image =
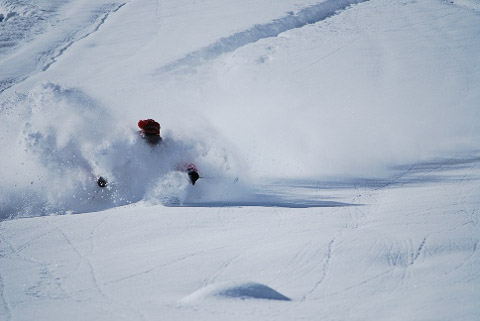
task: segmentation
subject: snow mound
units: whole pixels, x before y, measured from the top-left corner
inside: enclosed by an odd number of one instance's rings
[[[198,290],[184,298],[181,302],[187,303],[199,301],[209,298],[238,299],[246,300],[247,299],[264,299],[268,300],[291,301],[291,299],[271,288],[263,284],[254,282],[249,282],[245,283],[223,284],[216,284],[207,286]]]

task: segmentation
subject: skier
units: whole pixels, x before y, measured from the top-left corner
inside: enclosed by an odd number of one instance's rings
[[[141,129],[140,133],[142,138],[146,139],[148,143],[152,145],[156,145],[160,143],[162,139],[160,135],[160,129],[161,127],[159,123],[152,119],[148,119],[144,120],[140,120],[138,123],[138,127]],[[182,171],[187,173],[192,184],[194,186],[196,182],[200,177],[198,173],[198,169],[196,167],[193,163],[187,163],[180,166],[177,166],[177,170]]]
[[[140,132],[141,137],[147,141],[147,143],[153,146],[158,145],[162,140],[160,133],[160,129],[161,127],[159,123],[152,119],[147,119],[138,121],[138,127],[141,129]],[[192,163],[187,163],[176,167],[180,171],[186,172],[192,185],[195,185],[196,181],[200,178],[197,167]],[[97,180],[98,186],[102,188],[107,187],[108,183],[107,179],[101,176]]]
[[[177,170],[182,171],[187,173],[192,184],[193,185],[195,185],[195,183],[200,177],[198,173],[198,169],[196,167],[193,163],[186,163],[181,166],[177,166]]]
[[[156,145],[162,141],[162,139],[160,135],[160,129],[161,127],[159,123],[152,119],[149,119],[145,120],[141,120],[138,122],[138,126],[141,130],[140,133],[143,139],[144,138],[149,144],[153,145]]]

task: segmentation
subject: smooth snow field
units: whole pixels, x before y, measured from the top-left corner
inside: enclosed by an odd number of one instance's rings
[[[480,2],[476,0],[243,0],[128,0],[0,0],[0,320],[470,320],[480,320],[480,103]],[[151,147],[138,135],[137,120],[151,118],[160,122],[163,142]],[[194,162],[201,177],[193,187],[181,167]],[[104,189],[95,184],[100,175],[109,181]]]

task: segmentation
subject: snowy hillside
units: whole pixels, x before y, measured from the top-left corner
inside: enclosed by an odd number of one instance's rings
[[[478,159],[419,164],[403,171],[403,175],[387,185],[361,182],[340,188],[332,186],[297,186],[296,190],[314,199],[344,201],[343,206],[331,207],[313,203],[304,208],[278,207],[160,207],[139,203],[102,212],[2,221],[1,245],[2,314],[6,320],[119,320],[379,320],[477,320],[479,316],[480,285],[478,241],[479,237],[480,163]]]
[[[275,1],[191,0],[169,1],[58,0],[52,1],[0,0],[0,285],[0,320],[396,320],[480,320],[480,258],[477,248],[480,238],[480,2],[476,0],[299,0]],[[137,120],[153,118],[161,122],[163,143],[152,148],[138,135]],[[179,167],[194,162],[202,177],[193,187]],[[102,189],[95,182],[100,175],[108,178],[108,186]]]

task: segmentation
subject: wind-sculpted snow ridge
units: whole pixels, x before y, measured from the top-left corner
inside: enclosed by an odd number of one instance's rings
[[[205,146],[198,142],[175,139],[166,134],[161,145],[153,147],[145,143],[134,129],[137,121],[124,125],[118,118],[111,114],[97,101],[77,88],[66,88],[50,82],[36,88],[26,95],[20,95],[0,105],[0,123],[4,133],[0,139],[0,145],[5,161],[0,171],[0,219],[61,213],[91,212],[144,200],[159,204],[174,198],[181,203],[192,187],[186,174],[178,170],[180,165],[194,161],[204,175],[210,175],[212,171],[223,172],[221,166],[225,164],[225,155],[220,155],[223,151]],[[95,182],[99,176],[106,177],[110,184],[105,188],[100,188]],[[201,184],[197,184],[195,188],[202,189]]]
[[[160,68],[161,72],[169,72],[178,69],[191,68],[204,62],[214,59],[222,54],[230,52],[249,44],[265,38],[275,37],[282,33],[292,29],[300,28],[306,25],[315,23],[323,20],[352,5],[364,2],[369,0],[327,0],[323,2],[303,9],[296,13],[291,12],[286,16],[264,24],[258,24],[249,29],[239,32],[227,37],[222,38],[206,47],[191,53],[182,58],[172,62]]]

